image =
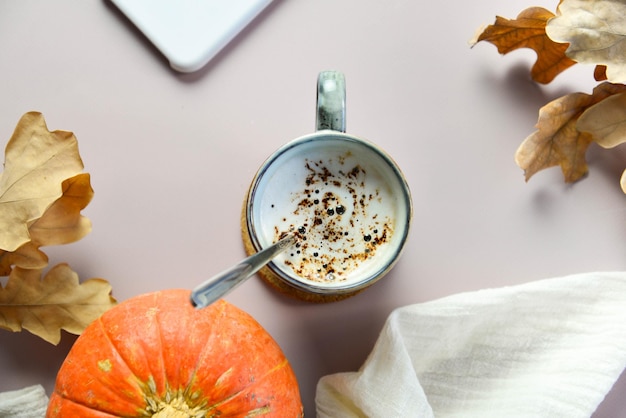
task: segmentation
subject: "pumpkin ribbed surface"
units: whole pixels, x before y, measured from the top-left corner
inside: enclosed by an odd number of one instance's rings
[[[268,333],[249,314],[222,300],[202,309],[193,308],[189,300],[190,292],[186,290],[167,290],[134,297],[114,307],[91,324],[76,341],[60,369],[47,412],[47,417],[148,417],[171,418],[204,417],[303,417],[302,407],[296,378],[281,349]]]

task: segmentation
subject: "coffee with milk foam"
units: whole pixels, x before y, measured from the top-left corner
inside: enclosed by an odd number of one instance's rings
[[[403,244],[409,217],[401,177],[384,157],[368,148],[374,146],[360,141],[340,140],[330,137],[301,142],[298,146],[286,147],[266,169],[259,179],[254,195],[252,215],[258,238],[263,247],[270,245],[289,233],[295,233],[298,243],[274,260],[274,266],[300,281],[322,287],[338,287],[360,282],[374,276],[387,268]]]

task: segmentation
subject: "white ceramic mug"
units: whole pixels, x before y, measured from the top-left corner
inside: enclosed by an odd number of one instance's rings
[[[343,74],[335,71],[326,71],[319,74],[317,98],[316,132],[293,140],[274,152],[261,166],[253,180],[244,204],[242,219],[242,232],[247,253],[251,254],[269,246],[289,233],[295,233],[299,242],[276,258],[259,272],[262,278],[279,290],[301,299],[318,302],[338,300],[355,294],[382,278],[394,265],[400,256],[408,236],[412,217],[412,202],[409,187],[400,169],[388,154],[372,142],[345,133],[345,80]]]

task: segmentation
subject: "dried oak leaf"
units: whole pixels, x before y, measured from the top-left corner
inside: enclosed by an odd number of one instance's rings
[[[607,79],[606,70],[606,66],[604,65],[597,65],[594,69],[594,79],[597,81],[606,81]]]
[[[562,42],[570,44],[566,51],[567,56],[581,63],[605,65],[607,80],[614,83],[626,83],[626,21],[624,17],[626,13],[626,3],[622,0],[561,0],[557,10],[557,16],[547,23],[546,32],[549,38],[556,42]]]
[[[548,37],[545,30],[547,21],[554,17],[553,13],[541,7],[531,7],[521,12],[516,19],[512,20],[497,16],[494,24],[484,28],[472,42],[472,46],[481,41],[486,41],[495,45],[499,53],[504,54],[522,48],[529,48],[535,51],[537,55],[537,59],[531,70],[531,78],[537,82],[545,84],[550,82],[560,73],[577,62],[564,55],[568,44],[558,43]]]
[[[33,222],[41,217],[51,204],[63,195],[62,185],[63,181],[82,172],[83,164],[79,154],[76,137],[69,131],[49,131],[42,115],[36,112],[29,112],[20,119],[13,134],[6,147],[5,154],[4,172],[0,174],[0,235],[0,249],[10,252],[31,241],[29,228]]]
[[[599,145],[605,148],[612,148],[626,142],[626,93],[620,93],[607,98],[586,110],[579,118],[576,125],[578,130],[582,132],[589,133]],[[626,193],[626,169],[622,175],[620,183],[623,191]]]
[[[82,173],[62,182],[62,196],[58,199],[46,210],[42,216],[29,226],[29,232],[31,240],[12,252],[0,250],[0,276],[8,276],[13,265],[24,268],[37,269],[44,268],[48,263],[47,255],[38,249],[42,246],[60,245],[74,242],[82,238],[91,231],[91,222],[80,213],[93,198],[93,190],[90,183],[90,174]]]
[[[42,278],[42,270],[14,268],[5,287],[0,287],[0,327],[15,332],[25,329],[47,341],[56,345],[61,339],[60,329],[76,334],[81,333],[85,327],[107,310],[114,306],[116,302],[111,295],[111,286],[103,279],[91,279],[80,284],[76,273],[66,264],[59,264],[54,267]]]
[[[591,133],[578,130],[577,121],[586,110],[614,95],[618,95],[626,91],[626,86],[606,82],[597,86],[590,95],[583,93],[574,93],[566,95],[551,102],[540,109],[538,122],[536,126],[538,130],[525,139],[517,150],[515,157],[516,162],[525,172],[525,177],[527,181],[537,172],[546,168],[559,165],[563,173],[566,182],[574,182],[583,177],[588,171],[585,155],[590,144],[595,138]]]

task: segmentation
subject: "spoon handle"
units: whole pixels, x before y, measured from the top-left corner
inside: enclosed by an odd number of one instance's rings
[[[294,234],[290,234],[268,247],[250,256],[231,268],[215,276],[196,287],[191,293],[191,302],[197,308],[202,308],[207,306],[224,296],[252,275],[278,255],[294,244],[296,239]]]

